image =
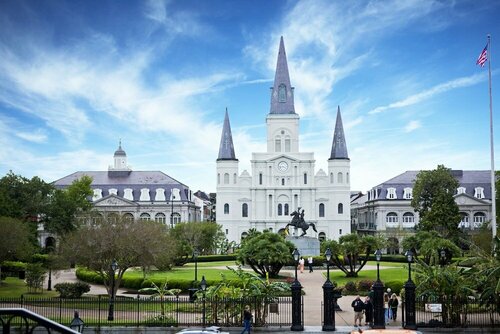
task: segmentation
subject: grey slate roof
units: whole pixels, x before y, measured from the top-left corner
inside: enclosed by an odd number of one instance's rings
[[[491,199],[490,171],[486,170],[452,170],[451,173],[456,178],[459,183],[459,187],[465,187],[466,189],[465,193],[473,198],[476,187],[482,187],[484,190],[484,199]],[[407,171],[389,180],[384,182],[373,188],[378,191],[378,200],[385,200],[387,195],[387,188],[396,188],[396,194],[398,199],[402,199],[403,197],[404,188],[413,188],[413,184],[419,171]]]
[[[156,189],[161,188],[165,189],[165,197],[167,202],[171,197],[172,188],[176,188],[180,190],[181,201],[189,201],[189,187],[183,184],[160,171],[131,171],[126,174],[117,175],[108,173],[108,171],[78,171],[53,182],[54,186],[59,189],[63,189],[69,186],[74,181],[85,175],[92,177],[93,180],[91,185],[92,189],[102,189],[102,197],[108,196],[111,188],[117,189],[117,196],[124,198],[124,189],[127,188],[133,189],[133,195],[134,201],[139,201],[140,195],[140,190],[148,187],[151,201],[155,201]]]
[[[281,36],[278,56],[275,76],[274,83],[272,88],[271,99],[270,114],[295,114],[294,103],[294,96],[293,87],[291,86],[287,62],[286,53],[285,51],[283,37]],[[280,102],[279,88],[282,84],[285,87],[286,93],[285,99]]]
[[[232,136],[227,108],[226,107],[225,117],[222,131],[218,157],[217,161],[222,160],[236,160]]]
[[[345,159],[349,160],[346,143],[340,111],[340,107],[338,107],[336,122],[333,139],[331,153],[329,160],[338,159]]]

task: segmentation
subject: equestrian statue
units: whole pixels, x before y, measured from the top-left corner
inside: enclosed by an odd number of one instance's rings
[[[290,223],[287,224],[285,228],[286,234],[288,234],[289,225],[290,226],[292,226],[296,228],[301,228],[303,232],[300,236],[304,236],[307,232],[308,228],[312,226],[313,229],[316,233],[317,231],[314,223],[306,223],[304,219],[304,210],[300,211],[301,207],[300,207],[289,215],[293,217]]]

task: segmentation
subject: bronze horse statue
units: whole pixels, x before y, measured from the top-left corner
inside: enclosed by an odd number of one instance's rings
[[[292,226],[296,228],[301,228],[303,232],[300,236],[304,236],[306,234],[309,227],[312,227],[315,232],[317,232],[316,228],[314,223],[306,223],[304,219],[304,210],[300,211],[300,207],[289,215],[293,217],[290,223],[287,224],[285,228],[287,230],[289,226]]]

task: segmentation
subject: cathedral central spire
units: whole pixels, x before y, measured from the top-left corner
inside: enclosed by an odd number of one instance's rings
[[[294,89],[291,85],[290,80],[285,49],[284,44],[283,37],[281,37],[275,75],[274,84],[272,88],[270,114],[295,114],[294,103]]]
[[[237,160],[235,156],[234,148],[231,130],[228,113],[227,109],[226,107],[225,117],[222,131],[218,157],[217,161],[222,160]]]
[[[341,115],[340,111],[340,107],[338,107],[336,122],[332,146],[330,160],[337,159],[344,159],[349,160],[347,148],[344,133]]]

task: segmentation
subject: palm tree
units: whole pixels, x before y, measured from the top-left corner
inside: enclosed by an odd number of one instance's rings
[[[165,309],[164,302],[165,296],[170,295],[177,295],[182,291],[179,289],[168,289],[168,284],[166,280],[162,285],[159,286],[153,282],[151,283],[152,287],[148,288],[144,288],[139,290],[140,293],[154,293],[149,297],[152,299],[159,297],[160,299],[160,304],[161,312],[160,319],[157,320],[161,320],[165,319]]]

